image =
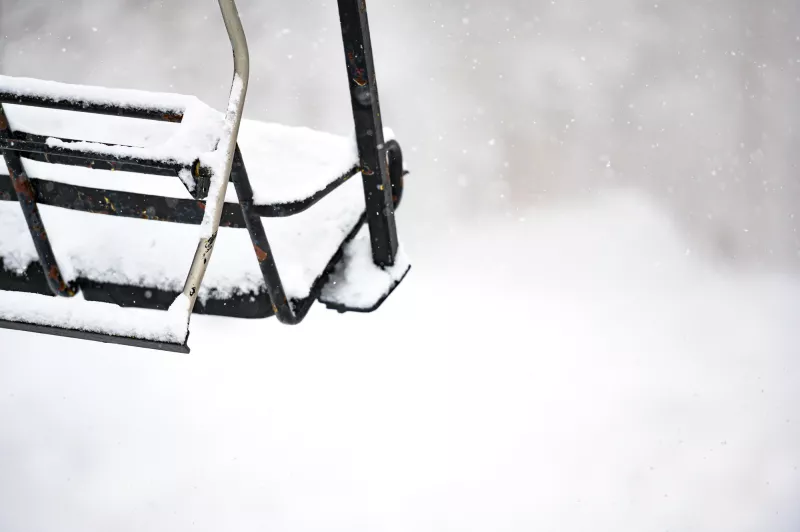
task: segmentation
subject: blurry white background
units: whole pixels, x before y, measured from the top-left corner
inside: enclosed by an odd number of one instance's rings
[[[317,309],[300,328],[197,318],[192,336],[193,356],[183,358],[0,331],[0,530],[477,530],[796,531],[800,490],[799,347],[795,323],[800,309],[798,241],[795,206],[799,196],[797,132],[800,115],[800,5],[791,1],[504,0],[481,3],[371,0],[369,6],[384,119],[402,143],[410,171],[398,228],[415,264],[410,276],[384,308],[369,317],[336,316]],[[0,0],[0,73],[90,84],[196,94],[219,109],[226,102],[231,64],[224,30],[213,0]],[[347,133],[352,125],[334,0],[239,1],[254,60],[247,117]]]

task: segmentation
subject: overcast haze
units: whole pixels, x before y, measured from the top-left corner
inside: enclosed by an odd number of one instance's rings
[[[385,121],[405,140],[410,166],[424,183],[409,190],[409,211],[432,219],[447,210],[472,217],[474,211],[503,213],[565,195],[590,194],[600,189],[622,185],[642,188],[667,207],[709,249],[740,260],[796,269],[798,262],[794,201],[798,196],[796,132],[800,70],[799,4],[790,0],[653,2],[649,0],[446,2],[411,0],[400,3],[374,1],[370,6]],[[220,108],[228,89],[229,54],[214,2],[89,0],[2,0],[0,30],[4,37],[0,66],[6,74],[52,78],[64,81],[193,93]],[[275,2],[243,0],[240,7],[248,31],[254,62],[247,114],[254,118],[346,132],[349,118],[335,3],[306,0]]]
[[[300,328],[200,318],[193,320],[193,356],[184,358],[0,332],[0,529],[4,532],[95,530],[404,530],[725,531],[792,531],[800,521],[800,406],[797,319],[800,308],[800,240],[797,230],[800,96],[800,3],[793,0],[505,0],[477,2],[369,0],[369,10],[384,123],[396,131],[410,173],[397,227],[415,268],[386,306],[373,316],[341,317],[316,309]],[[0,73],[70,82],[195,94],[218,109],[225,106],[232,60],[214,0],[0,0]],[[352,126],[335,1],[238,0],[253,58],[246,117],[348,134]],[[255,334],[265,334],[292,354],[265,353]]]

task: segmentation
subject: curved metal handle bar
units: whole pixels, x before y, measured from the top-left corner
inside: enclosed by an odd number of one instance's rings
[[[234,0],[218,0],[231,45],[234,59],[234,74],[225,121],[227,137],[223,136],[220,140],[220,144],[224,143],[225,154],[224,173],[213,176],[207,200],[202,234],[183,289],[183,294],[189,301],[188,309],[190,314],[193,308],[214,247],[224,205],[226,192],[231,172],[249,79],[249,52],[243,27]]]

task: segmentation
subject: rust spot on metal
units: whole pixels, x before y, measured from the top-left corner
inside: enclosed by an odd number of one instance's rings
[[[367,80],[366,80],[362,77],[360,73],[353,80],[359,87],[363,87],[367,85]]]
[[[254,247],[259,263],[264,262],[268,257],[268,253],[266,252],[257,245],[254,246]]]
[[[180,123],[182,121],[183,115],[181,114],[169,113],[165,113],[161,115],[164,121],[176,123]]]
[[[50,268],[47,274],[49,278],[57,283],[57,287],[59,292],[69,297],[76,295],[76,290],[66,284],[62,278],[61,278],[59,270],[57,266],[53,264]]]
[[[24,199],[28,201],[33,201],[34,196],[34,192],[32,187],[29,181],[25,179],[21,179],[16,176],[11,175],[15,192]]]
[[[0,129],[5,130],[9,128],[9,124],[6,117],[4,112],[0,109]]]
[[[276,314],[278,313],[278,309],[273,303],[272,307],[273,313]]]

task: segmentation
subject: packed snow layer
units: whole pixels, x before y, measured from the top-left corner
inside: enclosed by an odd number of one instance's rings
[[[161,110],[157,101],[164,99],[166,108],[177,107],[185,112],[181,123],[173,123],[168,135],[155,142],[121,143],[120,147],[105,145],[116,141],[94,137],[102,132],[97,129],[98,124],[105,123],[107,128],[127,128],[130,122],[150,122],[150,126],[130,126],[146,140],[150,137],[149,131],[166,131],[153,125],[161,122],[114,117],[99,116],[97,120],[89,120],[86,113],[70,111],[60,111],[22,106],[8,105],[7,114],[12,130],[16,129],[35,134],[61,136],[82,142],[66,143],[54,138],[47,138],[47,146],[127,157],[138,157],[164,161],[173,161],[189,166],[195,161],[215,151],[224,125],[224,115],[192,96],[152,94],[139,91],[117,90],[98,87],[86,87],[24,78],[20,80],[0,75],[0,88],[19,94],[34,94],[38,91],[57,100],[76,100],[84,93],[93,100],[116,105],[122,104],[127,96],[132,97],[127,107]],[[68,129],[73,135],[59,135],[49,132],[65,122],[69,124]]]
[[[0,339],[0,530],[22,530],[319,531],[386,532],[497,531],[632,532],[672,530],[714,532],[792,532],[800,525],[800,424],[798,418],[800,279],[746,275],[704,260],[654,207],[634,195],[544,210],[521,212],[506,220],[483,219],[428,231],[436,251],[418,252],[425,242],[413,242],[414,270],[376,314],[339,314],[316,308],[299,327],[284,327],[274,320],[246,321],[194,316],[191,358],[2,331]]]
[[[354,239],[344,246],[343,259],[332,274],[321,292],[320,301],[343,306],[352,309],[371,309],[395,287],[409,271],[410,261],[402,245],[398,250],[393,267],[382,268],[374,264],[368,225],[364,225]]]
[[[104,217],[45,206],[39,206],[57,258],[67,280],[83,277],[102,282],[151,286],[171,290],[181,290],[196,246],[198,232],[196,227],[161,222]],[[197,157],[207,160],[223,130],[222,115],[190,97],[178,97],[187,113],[182,124],[121,118],[13,105],[6,106],[11,127],[29,133],[88,141],[68,146],[114,153],[165,158],[174,149],[179,160],[190,163]],[[358,155],[354,139],[308,129],[243,120],[238,138],[257,204],[285,203],[305,199],[356,167]],[[345,238],[354,229],[364,209],[363,186],[356,175],[312,208],[298,215],[281,219],[263,219],[289,298],[304,298]],[[201,289],[200,298],[263,290],[264,284],[246,230],[221,228],[211,263]],[[23,163],[30,176],[83,186],[190,199],[181,179],[49,164],[25,159]],[[7,268],[20,272],[37,258],[18,204],[0,201],[0,253]],[[53,84],[53,95],[69,93],[67,85]],[[226,200],[237,201],[233,187],[228,186]],[[123,147],[110,148],[97,142],[120,143]],[[127,92],[110,92],[110,99],[125,96]],[[140,107],[150,96],[134,99]],[[386,139],[394,138],[391,130],[386,129]],[[51,145],[60,145],[60,141],[49,139]],[[0,166],[0,175],[6,175],[6,169]],[[0,85],[9,80],[0,76]]]
[[[197,245],[197,226],[99,215],[40,205],[40,211],[59,265],[69,280],[81,277],[101,282],[147,286],[176,291],[181,290]],[[346,237],[356,226],[364,210],[363,184],[353,177],[309,210],[287,218],[264,218],[263,223],[288,296],[294,298],[307,297],[313,283],[321,274]],[[262,291],[265,287],[247,229],[223,228],[219,230],[214,252],[200,291],[201,301],[215,291],[215,297],[224,297],[232,294]],[[38,258],[18,203],[0,202],[0,251],[8,268],[21,271]]]
[[[59,102],[75,102],[90,101],[94,103],[131,109],[188,112],[199,100],[193,96],[164,93],[147,92],[137,90],[87,86],[71,84],[48,80],[0,75],[0,91],[22,97],[39,97]]]
[[[188,165],[214,148],[222,130],[222,114],[198,104],[187,114],[182,124],[123,118],[13,105],[5,106],[12,129],[40,135],[83,140],[87,142],[64,144],[52,138],[48,143],[54,146],[95,150],[120,155],[147,156],[165,160],[174,152],[173,158]],[[294,127],[243,119],[238,140],[257,205],[280,204],[306,199],[358,165],[358,153],[354,138],[340,136],[303,127]],[[24,165],[30,176],[83,186],[179,198],[191,198],[179,178],[85,169],[26,160]],[[225,199],[230,202],[236,202],[235,190],[229,186]],[[394,139],[392,130],[385,128],[385,140]],[[109,147],[99,143],[115,143],[123,147]],[[6,168],[0,168],[0,175],[6,175]]]
[[[188,301],[184,302],[185,297],[181,294],[168,312],[151,311],[139,309],[124,309],[117,306],[83,300],[80,296],[73,298],[54,297],[34,294],[4,291],[0,290],[0,320],[63,328],[67,329],[171,343],[180,345],[187,339],[189,318]]]

